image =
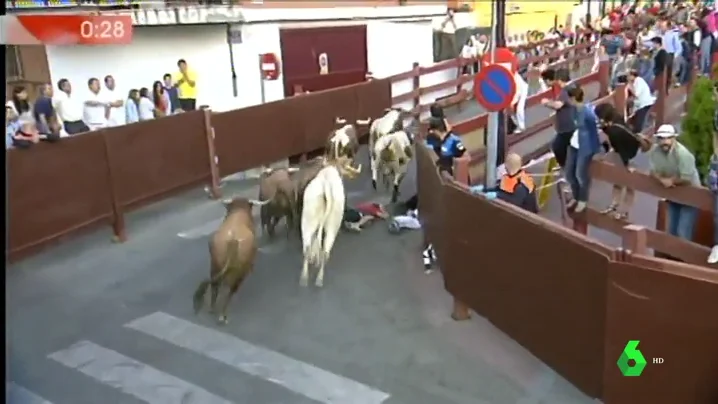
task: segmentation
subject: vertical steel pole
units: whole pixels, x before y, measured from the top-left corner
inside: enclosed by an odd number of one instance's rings
[[[487,187],[493,187],[497,180],[497,167],[504,163],[506,130],[506,114],[501,110],[500,112],[489,113],[487,129],[487,142],[486,146],[487,154],[486,165],[485,169],[486,175],[485,183]],[[506,43],[505,30],[505,0],[497,0],[492,2],[492,26],[493,26],[490,50],[490,60],[493,65],[497,47],[504,47]]]

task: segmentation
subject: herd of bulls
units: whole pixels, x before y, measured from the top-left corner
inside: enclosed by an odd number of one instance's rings
[[[400,109],[387,109],[382,117],[377,119],[357,120],[353,125],[341,118],[336,118],[337,128],[330,133],[323,156],[304,162],[298,167],[264,170],[261,176],[258,200],[235,198],[223,200],[226,210],[225,218],[209,240],[210,262],[210,276],[199,284],[193,299],[195,313],[202,308],[207,289],[210,289],[211,311],[218,310],[219,323],[227,323],[227,310],[230,299],[253,269],[257,248],[257,241],[252,210],[253,206],[260,206],[260,219],[263,232],[271,238],[275,237],[275,227],[283,217],[286,222],[288,236],[299,224],[302,241],[303,263],[299,284],[305,287],[308,283],[310,263],[319,268],[314,285],[323,286],[325,266],[343,221],[346,199],[342,177],[354,178],[361,172],[361,163],[357,168],[353,165],[359,148],[360,128],[368,128],[369,148],[372,184],[376,191],[379,175],[386,187],[392,187],[392,204],[398,200],[400,184],[407,172],[409,163],[413,156],[413,136],[404,128],[404,121],[411,117],[411,113]],[[216,307],[220,289],[228,289],[220,307]]]

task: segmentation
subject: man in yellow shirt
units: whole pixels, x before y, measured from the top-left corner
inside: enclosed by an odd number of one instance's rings
[[[174,86],[178,88],[179,102],[182,110],[187,111],[191,111],[196,109],[196,99],[197,89],[196,84],[197,76],[195,72],[187,67],[187,63],[184,59],[180,59],[177,63],[179,68],[179,72],[175,74],[174,81]]]

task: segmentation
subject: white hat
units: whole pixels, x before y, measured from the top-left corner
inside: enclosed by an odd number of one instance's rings
[[[658,138],[671,138],[676,137],[678,136],[675,129],[673,125],[668,124],[664,124],[659,127],[654,136]]]

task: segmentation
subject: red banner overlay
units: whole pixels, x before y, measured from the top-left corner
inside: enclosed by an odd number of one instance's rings
[[[131,16],[103,15],[24,15],[16,17],[18,24],[9,23],[8,38],[11,44],[27,44],[33,42],[37,44],[64,45],[98,45],[129,44],[132,40],[133,27]]]

